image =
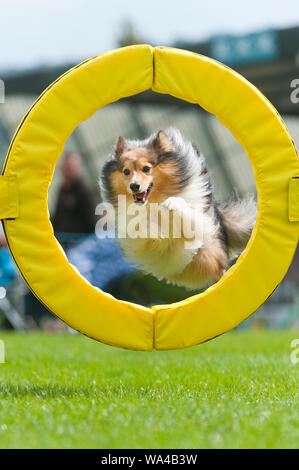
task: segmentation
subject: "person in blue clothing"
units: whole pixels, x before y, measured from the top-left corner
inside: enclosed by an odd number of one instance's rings
[[[5,237],[3,231],[2,226],[0,226],[0,287],[5,287],[9,285],[14,279],[16,275],[16,267],[8,250]]]

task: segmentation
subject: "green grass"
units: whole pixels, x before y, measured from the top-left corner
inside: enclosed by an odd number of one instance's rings
[[[0,448],[6,448],[258,448],[299,448],[299,418],[298,395],[299,364],[293,365],[290,360],[290,343],[293,338],[299,338],[299,332],[251,332],[230,333],[197,347],[182,351],[146,353],[127,351],[105,346],[79,335],[73,336],[37,334],[0,334],[6,345],[6,364],[0,364]]]

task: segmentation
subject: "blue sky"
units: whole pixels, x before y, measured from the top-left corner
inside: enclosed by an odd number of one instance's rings
[[[1,0],[0,17],[0,72],[12,68],[24,69],[44,64],[75,62],[115,47],[120,25],[125,20],[130,19],[147,42],[164,45],[171,45],[178,39],[203,40],[220,33],[244,33],[270,27],[283,27],[299,25],[299,0],[250,0],[246,2],[239,0],[104,0]]]

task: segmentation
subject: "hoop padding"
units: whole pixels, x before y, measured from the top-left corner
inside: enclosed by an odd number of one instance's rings
[[[17,218],[4,220],[3,224],[11,252],[25,280],[37,297],[55,314],[72,327],[93,338],[108,344],[136,350],[167,349],[178,349],[198,344],[226,332],[244,320],[262,304],[283,278],[293,257],[298,242],[299,222],[289,222],[288,213],[289,179],[299,175],[299,164],[296,149],[284,124],[274,108],[258,90],[241,76],[223,65],[206,57],[180,50],[143,45],[119,49],[88,60],[63,75],[41,95],[20,124],[7,155],[3,175],[17,180],[19,204]],[[203,293],[171,305],[156,306],[151,309],[118,300],[90,285],[68,262],[54,237],[48,214],[47,197],[55,166],[67,138],[81,121],[89,118],[97,109],[121,98],[151,89],[159,93],[165,93],[199,105],[217,117],[233,134],[244,147],[252,164],[258,192],[258,213],[257,222],[249,243],[237,262],[218,282]]]

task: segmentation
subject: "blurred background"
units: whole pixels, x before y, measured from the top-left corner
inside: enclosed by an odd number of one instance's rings
[[[117,47],[142,43],[177,47],[203,54],[221,61],[239,72],[260,89],[282,115],[298,148],[299,142],[299,89],[299,10],[297,1],[254,1],[241,3],[234,0],[206,2],[187,0],[136,2],[81,0],[12,0],[1,2],[0,55],[0,161],[1,167],[11,139],[19,122],[40,93],[54,80],[71,67],[89,57]],[[168,96],[148,91],[98,110],[91,119],[80,124],[66,142],[64,152],[57,166],[49,194],[49,207],[56,236],[64,248],[69,259],[90,282],[119,298],[149,306],[156,303],[168,303],[188,297],[195,292],[161,282],[143,273],[124,259],[116,243],[112,239],[98,240],[94,234],[96,205],[101,201],[98,180],[102,165],[119,134],[129,138],[144,138],[153,132],[171,125],[178,127],[186,137],[199,145],[207,160],[218,198],[224,201],[256,191],[251,165],[243,149],[227,129],[218,122],[214,116],[195,106]],[[5,245],[4,235],[0,233],[0,328],[23,329],[41,328],[51,331],[65,330],[65,326],[44,308],[32,295],[18,274]],[[256,314],[238,328],[299,328],[299,250],[283,282]]]

